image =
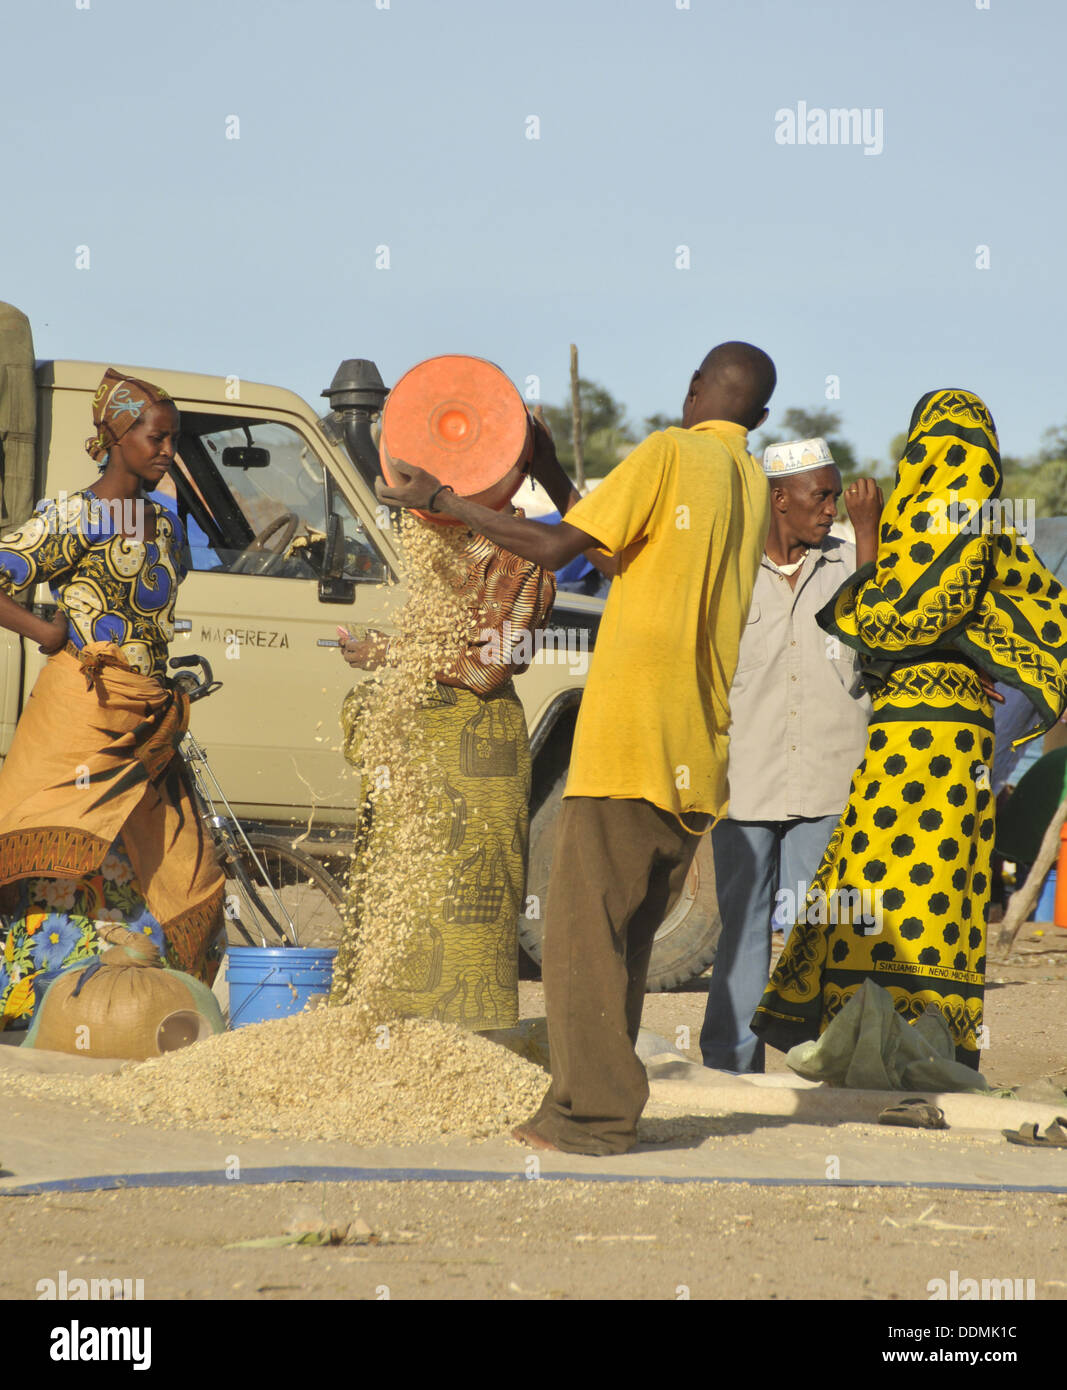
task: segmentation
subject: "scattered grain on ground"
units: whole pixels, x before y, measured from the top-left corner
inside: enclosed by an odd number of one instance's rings
[[[479,1138],[502,1133],[537,1109],[548,1083],[544,1071],[492,1042],[454,1026],[428,1020],[403,1020],[381,1026],[368,1040],[360,1009],[341,1005],[242,1028],[112,1074],[85,1077],[0,1074],[0,1088],[44,1099],[65,1099],[109,1110],[122,1119],[165,1127],[221,1129],[245,1139],[272,1136],[363,1144],[422,1142],[448,1136]]]

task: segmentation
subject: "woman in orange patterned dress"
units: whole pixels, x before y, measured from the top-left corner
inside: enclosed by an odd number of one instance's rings
[[[100,952],[99,923],[117,921],[150,938],[170,966],[210,982],[217,970],[223,919],[223,876],[203,832],[177,749],[188,720],[188,701],[165,677],[177,588],[185,574],[185,540],[177,517],[146,496],[166,475],[173,462],[180,423],[177,408],[163,389],[108,368],[93,400],[94,434],[85,445],[101,476],[80,492],[42,500],[26,523],[0,539],[0,625],[36,643],[48,658],[28,700],[0,775],[0,885],[6,929],[0,961],[0,1027],[29,1020],[51,975],[90,960]],[[47,622],[17,600],[48,582],[58,612]]]

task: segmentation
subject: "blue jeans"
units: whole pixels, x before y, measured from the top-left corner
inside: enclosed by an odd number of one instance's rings
[[[813,819],[797,819],[781,822],[744,822],[724,818],[711,831],[718,900],[722,929],[712,973],[700,1043],[704,1066],[736,1072],[764,1072],[764,1045],[751,1031],[749,1023],[767,985],[770,967],[772,919],[778,906],[782,912],[778,922],[787,937],[839,819],[838,815]]]

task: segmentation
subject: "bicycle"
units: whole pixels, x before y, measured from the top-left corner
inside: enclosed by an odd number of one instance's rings
[[[230,945],[334,946],[339,942],[345,901],[344,891],[336,879],[309,854],[275,835],[243,829],[208,761],[207,754],[190,730],[185,733],[178,750],[187,770],[202,821],[214,846],[226,879],[226,928]],[[171,680],[193,703],[222,688],[206,658],[196,654],[170,658],[169,666],[178,673]]]

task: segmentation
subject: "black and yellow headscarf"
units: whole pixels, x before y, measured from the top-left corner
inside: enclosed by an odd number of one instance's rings
[[[1025,693],[1041,717],[1040,733],[1053,725],[1067,706],[1067,597],[1062,586],[1012,528],[1002,526],[1000,452],[994,423],[982,400],[964,390],[941,390],[922,396],[913,413],[906,447],[881,521],[877,559],[856,572],[818,616],[819,624],[875,663],[935,660],[952,652],[966,657],[997,679]]]

